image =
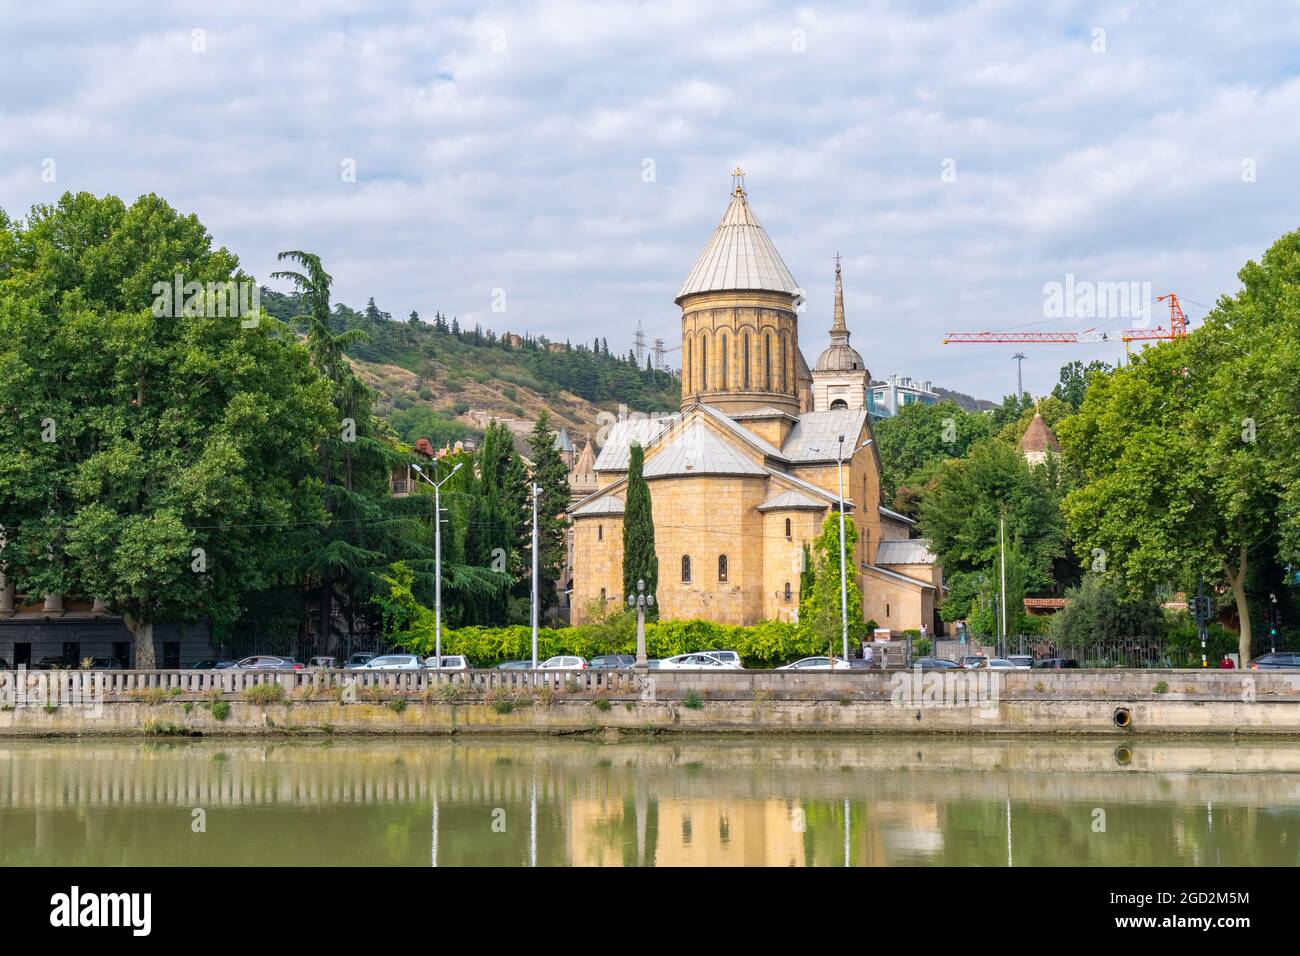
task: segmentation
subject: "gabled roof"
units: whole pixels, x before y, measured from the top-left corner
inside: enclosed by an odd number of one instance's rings
[[[878,509],[881,515],[891,520],[911,526],[917,525],[914,519],[880,505]]]
[[[1050,452],[1060,453],[1060,447],[1055,436],[1040,414],[1036,412],[1024,435],[1019,442],[1019,447],[1022,452]]]
[[[837,409],[803,413],[786,438],[781,454],[792,462],[807,462],[836,461],[839,450],[839,435],[845,435],[846,449],[851,452],[867,418],[867,410]]]
[[[728,290],[769,290],[799,295],[798,286],[763,227],[749,206],[744,188],[738,185],[723,217],[680,289],[676,299],[695,293]]]
[[[863,571],[877,575],[894,582],[908,585],[918,589],[925,589],[936,590],[933,584],[923,581],[874,565],[867,565],[862,565]]]
[[[900,565],[933,564],[937,560],[936,555],[929,549],[929,540],[920,538],[912,539],[884,539],[878,545],[875,564],[883,566]]]
[[[673,414],[662,418],[631,419],[618,422],[611,426],[606,441],[595,463],[595,471],[626,471],[628,467],[630,446],[634,441],[646,447],[666,429],[680,418],[680,414]]]
[[[659,447],[646,463],[644,474],[646,478],[675,477],[691,475],[720,475],[765,476],[766,470],[732,447],[702,422],[695,420],[675,434]]]
[[[701,403],[695,403],[688,411],[698,408],[736,437],[740,439],[766,456],[781,461],[786,461],[783,453],[769,442],[739,424],[730,417],[719,410],[709,405]]]
[[[802,492],[793,490],[775,494],[763,502],[757,507],[758,511],[763,512],[781,510],[825,510],[828,506],[828,501],[816,499]]]
[[[793,421],[798,421],[797,417],[785,411],[769,406],[763,406],[758,408],[731,414],[731,418],[738,421],[742,420],[761,419],[781,417]]]
[[[595,500],[577,507],[570,512],[570,517],[583,517],[599,515],[620,515],[624,513],[624,499],[614,495],[606,495]]]
[[[832,505],[838,506],[839,497],[812,483],[786,472],[772,468],[766,468],[767,473],[772,476],[789,482],[799,489],[810,493],[813,497],[820,498]],[[849,512],[856,508],[852,499],[845,498],[845,511]]]

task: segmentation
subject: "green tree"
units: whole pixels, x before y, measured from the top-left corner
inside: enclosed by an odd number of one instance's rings
[[[623,529],[623,584],[625,596],[637,594],[637,580],[644,581],[646,593],[655,593],[657,589],[658,563],[655,548],[655,533],[649,489],[643,474],[645,452],[639,443],[634,443],[630,449]]]
[[[945,401],[932,405],[917,403],[906,405],[894,416],[874,425],[874,432],[882,464],[882,494],[885,501],[895,501],[900,490],[924,484],[932,474],[933,467],[946,460],[963,457],[973,443],[989,435],[990,418],[988,414],[967,412],[954,402]]]
[[[0,242],[0,408],[0,525],[5,528],[4,572],[20,591],[35,595],[61,591],[103,598],[122,616],[134,639],[137,667],[154,666],[153,626],[158,622],[208,619],[219,637],[242,612],[249,594],[297,578],[300,551],[309,545],[323,516],[314,450],[331,425],[330,384],[313,368],[308,351],[263,316],[221,316],[206,293],[183,304],[163,301],[177,274],[186,282],[250,281],[229,251],[216,248],[196,216],[183,216],[155,195],[143,196],[128,208],[117,198],[68,193],[53,205],[36,206],[25,223],[3,220]]]
[[[550,607],[557,601],[556,585],[565,561],[566,514],[569,503],[568,468],[560,452],[555,446],[556,434],[550,426],[549,415],[543,410],[536,421],[530,435],[530,442],[534,458],[532,480],[541,490],[538,500],[539,570],[539,596],[542,607]]]
[[[812,548],[816,569],[809,599],[804,603],[801,595],[800,627],[811,632],[820,647],[831,647],[836,655],[841,652],[842,633],[841,554],[838,515],[832,513],[827,516]],[[848,640],[859,643],[866,635],[866,624],[863,617],[857,570],[852,558],[858,535],[853,519],[845,515],[845,553],[849,559],[843,568],[847,590]]]
[[[1103,559],[1135,596],[1172,580],[1189,586],[1201,573],[1231,588],[1241,624],[1239,651],[1244,661],[1251,655],[1250,575],[1256,549],[1276,535],[1283,561],[1300,560],[1300,482],[1300,415],[1294,397],[1300,374],[1300,232],[1293,232],[1276,241],[1259,263],[1250,262],[1238,273],[1244,288],[1234,296],[1222,298],[1201,327],[1185,338],[1148,347],[1111,375],[1093,377],[1079,413],[1062,424],[1060,438],[1068,460],[1077,467],[1084,483],[1064,501],[1071,533],[1084,560]]]
[[[802,547],[799,599],[799,620],[811,619],[812,598],[814,594],[816,578],[816,569],[809,545],[806,541]]]
[[[1104,361],[1094,360],[1085,365],[1082,361],[1076,360],[1068,363],[1060,369],[1059,380],[1052,393],[1053,397],[1069,405],[1076,412],[1082,404],[1086,394],[1089,380],[1095,374],[1108,374],[1112,367]],[[1055,427],[1050,421],[1048,426]]]
[[[1159,602],[1148,596],[1132,596],[1100,574],[1087,574],[1078,587],[1066,591],[1066,607],[1052,618],[1050,633],[1057,642],[1069,646],[1079,646],[1115,640],[1138,638],[1157,638],[1165,632],[1165,623]]]

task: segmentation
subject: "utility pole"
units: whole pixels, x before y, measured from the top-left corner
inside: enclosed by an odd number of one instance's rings
[[[532,513],[532,588],[531,595],[532,667],[536,671],[538,652],[539,599],[538,578],[538,520],[537,513],[538,501],[541,491],[540,486],[533,482],[532,487],[533,508]]]
[[[449,474],[440,481],[435,482],[427,476],[418,464],[412,464],[412,468],[427,482],[434,487],[435,499],[435,669],[441,669],[441,536],[442,510],[440,506],[440,487],[447,481],[462,467],[463,462],[458,462]]]
[[[839,488],[839,526],[840,548],[841,582],[842,653],[844,659],[848,660],[847,572],[846,541],[844,510],[845,506],[843,472],[845,435],[840,435],[837,458],[838,462]],[[875,442],[873,437],[854,450],[851,455]],[[811,451],[820,452],[820,448],[810,448]]]
[[[1005,528],[1005,516],[1001,516],[1000,521],[1000,532],[999,536],[1000,550],[1000,622],[1001,638],[999,653],[1005,656],[1008,642],[1007,625],[1006,582]]]
[[[1022,352],[1018,352],[1012,356],[1013,360],[1017,361],[1017,381],[1018,385],[1016,395],[1017,405],[1023,395],[1022,362],[1028,357]]]

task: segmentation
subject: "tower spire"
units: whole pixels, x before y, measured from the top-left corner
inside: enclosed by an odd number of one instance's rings
[[[831,329],[831,339],[833,343],[847,345],[849,341],[849,333],[846,325],[845,318],[841,272],[841,257],[837,252],[835,259],[835,272],[833,322]]]

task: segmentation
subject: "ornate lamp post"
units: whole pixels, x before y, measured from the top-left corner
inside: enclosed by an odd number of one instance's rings
[[[637,646],[635,667],[643,669],[648,668],[645,638],[645,615],[647,607],[653,607],[655,603],[655,594],[645,594],[645,580],[637,580],[637,595],[629,594],[627,598],[628,608],[637,608]]]

